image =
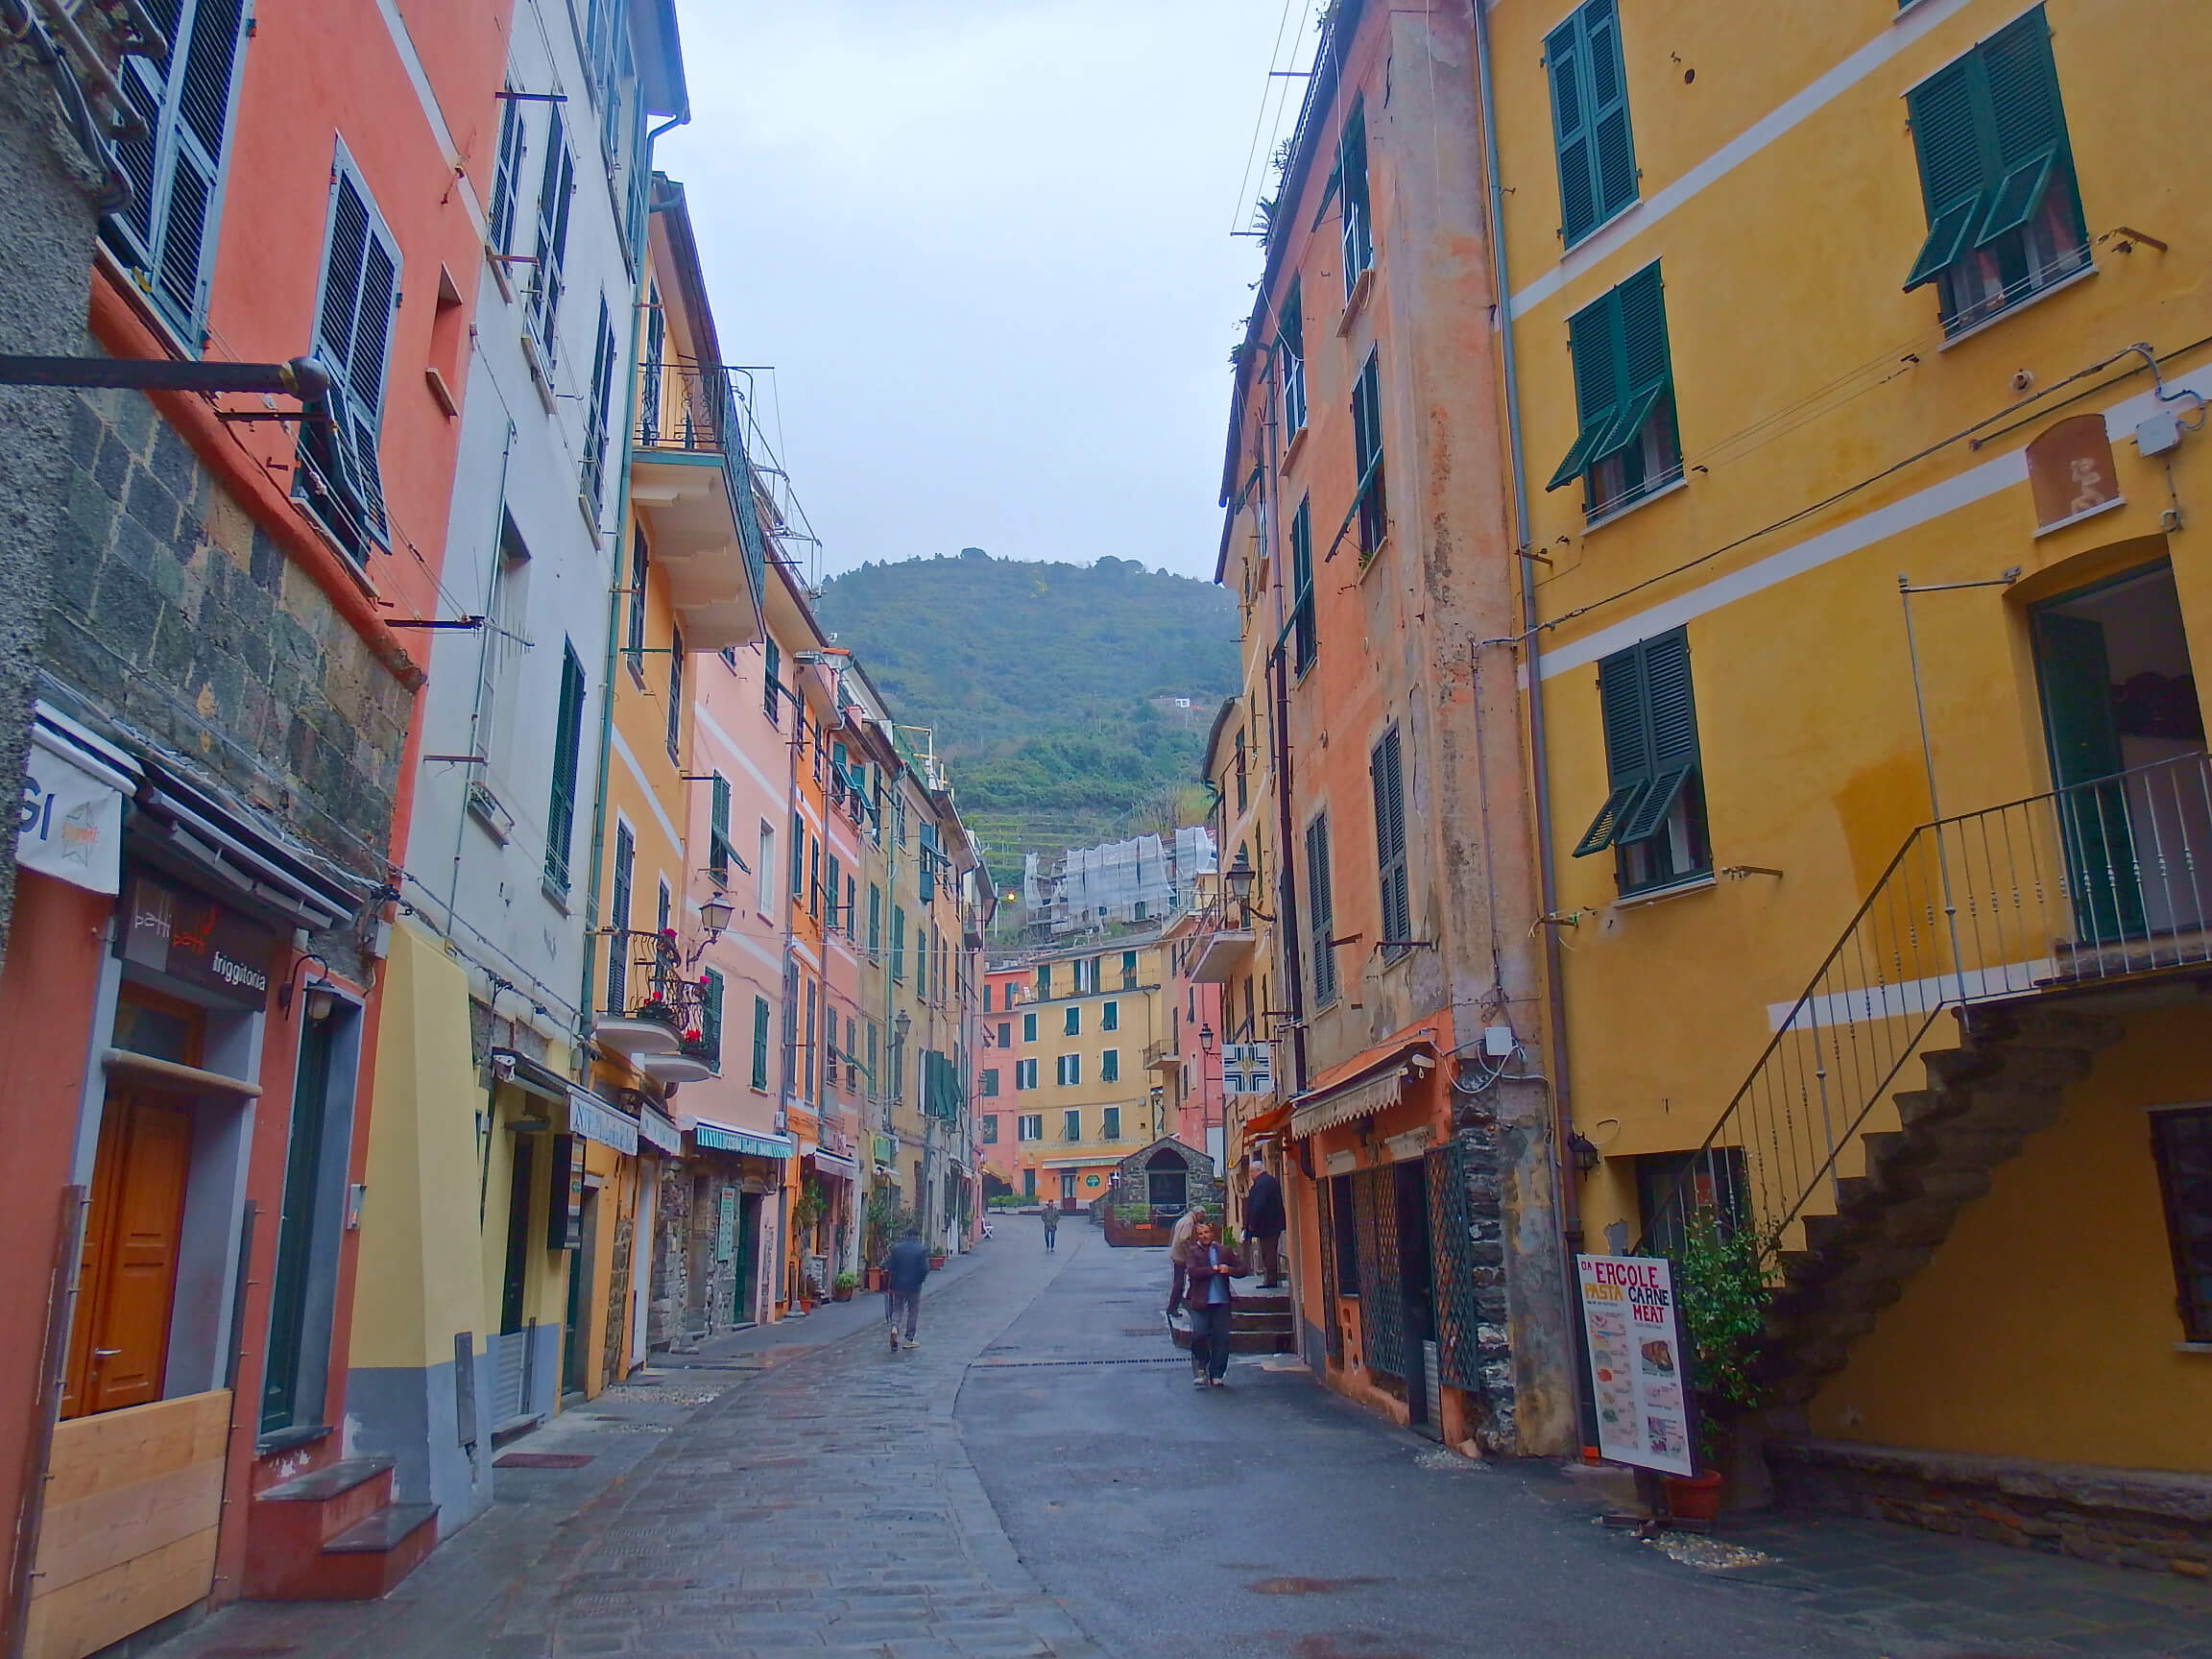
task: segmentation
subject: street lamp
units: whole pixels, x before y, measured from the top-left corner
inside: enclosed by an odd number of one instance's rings
[[[909,1014],[902,1009],[895,1017],[893,1023],[894,1041],[902,1045],[910,1029],[912,1022]]]
[[[718,892],[701,905],[700,916],[708,943],[716,940],[729,925],[734,914],[733,906]]]
[[[1210,1023],[1201,1024],[1199,1035],[1199,1042],[1202,1052],[1210,1054],[1215,1050],[1215,1034]]]
[[[1224,879],[1229,895],[1238,905],[1241,916],[1247,920],[1253,917],[1271,922],[1274,918],[1251,905],[1251,897],[1257,875],[1250,862],[1245,849],[1240,847],[1233,863],[1225,875]]]

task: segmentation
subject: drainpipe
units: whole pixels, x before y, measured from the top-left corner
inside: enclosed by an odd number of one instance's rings
[[[490,652],[497,648],[493,609],[500,585],[504,520],[512,448],[518,432],[510,416],[507,424],[493,524],[492,562],[486,591],[484,625],[480,631],[477,686],[465,754],[475,756],[482,733],[485,672]],[[465,793],[462,812],[456,818],[456,840],[443,922],[448,938],[452,937],[454,911],[467,834],[468,808]]]
[[[1497,143],[1492,56],[1486,0],[1473,0],[1492,251],[1513,495],[1517,559],[1528,524],[1528,501],[1506,253],[1503,230],[1503,191]],[[1556,926],[1545,926],[1547,1016],[1551,1038],[1548,1056],[1554,1114],[1552,1154],[1561,1233],[1562,1309],[1569,1318],[1578,1358],[1583,1347],[1571,1258],[1582,1249],[1584,1240],[1575,1173],[1567,1155],[1573,1130],[1561,948]],[[1557,907],[1536,599],[1527,567],[1518,571],[1527,678],[1528,733],[1542,915],[1552,915]],[[1583,1445],[1596,1445],[1597,1425],[1586,1362],[1578,1362],[1573,1381]]]

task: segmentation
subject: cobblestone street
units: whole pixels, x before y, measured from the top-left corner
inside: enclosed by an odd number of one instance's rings
[[[1628,1652],[1962,1659],[1966,1655],[2212,1655],[2212,1607],[2199,1587],[1889,1527],[1765,1517],[1723,1532],[1758,1553],[1726,1570],[1669,1556],[1594,1524],[1596,1495],[1549,1466],[1480,1468],[1381,1424],[1316,1387],[1287,1356],[1239,1361],[1225,1394],[1193,1392],[1157,1323],[1163,1262],[1156,1252],[1108,1250],[1088,1224],[1070,1224],[1046,1256],[1027,1216],[930,1282],[918,1352],[889,1355],[870,1296],[664,1362],[509,1449],[589,1459],[571,1468],[503,1467],[496,1506],[381,1603],[237,1604],[156,1648],[158,1659],[309,1659],[871,1652],[885,1659],[1049,1656],[1399,1659]]]

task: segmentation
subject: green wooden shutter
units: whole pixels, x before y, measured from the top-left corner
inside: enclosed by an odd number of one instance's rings
[[[510,95],[501,96],[501,119],[489,217],[489,242],[493,252],[501,255],[511,252],[520,171],[525,153],[523,102]]]
[[[780,650],[776,641],[771,637],[765,642],[764,659],[763,711],[772,725],[780,723]]]
[[[1655,263],[1636,273],[1612,292],[1615,317],[1612,345],[1617,354],[1613,373],[1621,409],[1607,436],[1591,449],[1583,464],[1586,469],[1636,444],[1660,398],[1671,389],[1671,362],[1659,264]]]
[[[1314,819],[1305,832],[1308,888],[1308,908],[1314,997],[1317,1007],[1333,1002],[1338,994],[1334,951],[1329,943],[1334,931],[1332,878],[1326,816]]]
[[[631,922],[635,859],[635,836],[627,826],[617,824],[614,843],[609,925],[613,933],[609,943],[605,1010],[616,1016],[628,1012],[626,987],[630,942],[626,937]]]
[[[1627,391],[1622,383],[1622,322],[1620,290],[1609,291],[1569,318],[1569,342],[1576,397],[1579,433],[1545,488],[1550,492],[1578,481],[1593,462],[1594,453],[1615,428]]]
[[[1582,60],[1590,102],[1595,183],[1599,220],[1610,218],[1637,199],[1638,185],[1624,84],[1624,64],[1615,0],[1589,0],[1578,12],[1584,38]]]
[[[754,1011],[750,1084],[754,1089],[767,1089],[770,1030],[770,1006],[766,998],[757,996],[754,1004]]]
[[[1561,233],[1568,247],[1586,236],[1599,221],[1591,115],[1584,92],[1581,33],[1578,14],[1560,24],[1546,40],[1546,61],[1550,77],[1561,208]]]
[[[872,956],[879,953],[881,949],[881,909],[882,894],[879,885],[871,882],[869,894],[868,950]]]
[[[1401,731],[1394,726],[1387,730],[1371,754],[1371,782],[1375,811],[1380,890],[1380,927],[1383,939],[1403,940],[1409,936],[1409,909],[1406,854]]]
[[[727,779],[717,772],[712,775],[710,806],[709,867],[717,883],[727,879],[732,857],[730,835],[731,786]]]
[[[1675,801],[1697,770],[1699,751],[1686,631],[1679,629],[1640,645],[1647,742],[1651,783],[1623,818],[1615,843],[1625,847],[1661,831]]]
[[[1974,246],[1983,247],[2027,225],[2038,211],[2044,194],[2063,169],[2070,173],[2069,148],[2048,25],[2040,6],[1984,41],[1977,50],[1987,99],[1997,171],[1988,194],[1989,205],[1977,232]]]
[[[585,684],[583,667],[571,644],[565,648],[555,740],[548,813],[544,877],[547,882],[565,894],[569,884],[569,857],[573,832],[576,783],[579,764]]]
[[[937,830],[933,822],[924,822],[920,827],[920,847],[917,864],[917,877],[919,897],[924,905],[932,902],[935,898]]]
[[[672,630],[667,694],[668,702],[665,739],[666,751],[673,759],[680,755],[684,709],[684,667],[685,657],[685,642],[680,630]]]
[[[1601,660],[1599,665],[1599,688],[1608,773],[1608,797],[1574,850],[1575,857],[1588,856],[1615,844],[1625,819],[1647,789],[1652,777],[1641,647],[1633,647]]]
[[[1300,675],[1310,668],[1317,656],[1317,636],[1315,599],[1312,588],[1310,509],[1310,499],[1302,498],[1290,524],[1290,542],[1292,565],[1294,645],[1294,668]]]
[[[1908,275],[1907,292],[1933,280],[1962,254],[1969,236],[1982,218],[1988,166],[1976,115],[1975,62],[1970,56],[1945,67],[1908,93],[1908,114],[1916,148],[1925,207],[1931,228]]]
[[[724,994],[724,983],[721,974],[711,969],[705,971],[701,1033],[709,1065],[719,1073],[720,1069]]]

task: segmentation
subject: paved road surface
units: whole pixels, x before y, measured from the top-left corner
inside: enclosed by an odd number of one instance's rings
[[[1795,1655],[1863,1659],[2011,1659],[2093,1653],[2212,1659],[2212,1599],[2201,1587],[1856,1523],[1760,1522],[1755,1540],[1777,1559],[1743,1570],[1706,1572],[1596,1526],[1588,1489],[1547,1466],[1478,1468],[1393,1430],[1317,1388],[1288,1358],[1238,1362],[1226,1391],[1196,1391],[1160,1329],[1164,1256],[1108,1249],[1086,1223],[1066,1225],[1050,1257],[1024,1216],[929,1285],[919,1352],[891,1356],[872,1298],[680,1356],[555,1422],[516,1448],[588,1455],[578,1469],[501,1469],[498,1503],[381,1603],[233,1606],[156,1649],[157,1659],[553,1659],[557,1656],[872,1654],[880,1659],[1518,1659],[1524,1655]]]

